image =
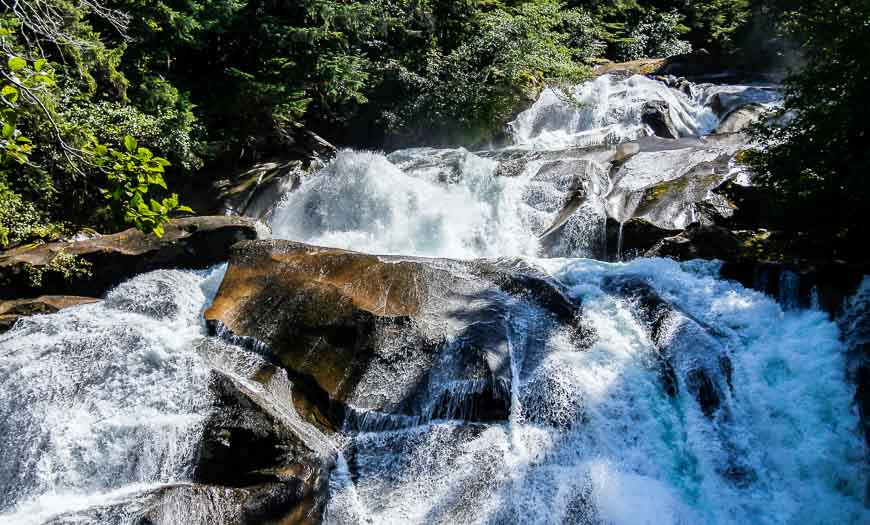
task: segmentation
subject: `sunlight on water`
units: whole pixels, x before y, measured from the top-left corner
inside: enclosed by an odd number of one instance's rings
[[[336,478],[329,510],[330,523],[499,523],[726,524],[865,523],[870,516],[862,500],[866,484],[863,440],[857,432],[857,417],[850,409],[854,388],[844,380],[845,365],[836,327],[818,311],[785,311],[769,297],[715,277],[715,263],[696,264],[650,259],[621,264],[566,259],[533,261],[549,270],[584,306],[586,319],[597,330],[597,341],[588,351],[578,352],[562,334],[553,333],[535,366],[519,365],[520,416],[508,423],[485,427],[448,421],[406,430],[360,434],[353,440],[353,482],[347,473]],[[684,322],[702,329],[695,340],[680,341],[701,357],[710,352],[721,352],[733,363],[718,413],[705,417],[685,382],[694,360],[678,365],[678,395],[671,399],[662,388],[656,347],[632,297],[615,296],[607,283],[626,277],[639,278],[676,308]],[[542,349],[519,346],[512,351],[517,361]],[[548,396],[529,395],[547,377]],[[773,382],[768,376],[771,366],[780,369]]]
[[[224,268],[203,272],[165,270],[137,276],[108,293],[101,302],[22,320],[0,338],[0,510],[0,524],[44,524],[59,515],[137,499],[148,490],[190,480],[194,456],[209,409],[208,376],[215,366],[252,391],[281,422],[321,456],[337,458],[329,477],[328,524],[435,524],[727,525],[868,524],[866,451],[853,402],[855,387],[846,378],[847,363],[837,327],[822,311],[797,308],[797,282],[787,274],[781,283],[783,307],[770,297],[719,278],[717,262],[638,259],[628,263],[597,262],[607,250],[606,218],[623,222],[638,215],[662,227],[681,227],[698,218],[693,204],[709,197],[709,187],[693,183],[701,175],[717,184],[735,173],[708,167],[742,148],[744,139],[700,140],[719,124],[713,101],[727,109],[748,101],[775,105],[778,93],[761,87],[694,85],[684,93],[648,78],[604,76],[577,87],[571,101],[549,88],[509,126],[515,144],[498,150],[412,148],[387,154],[346,150],[283,197],[270,214],[274,237],[371,253],[487,260],[497,268],[528,268],[581,314],[573,326],[540,306],[534,290],[513,295],[497,289],[498,314],[499,377],[452,377],[467,342],[442,327],[447,357],[427,369],[417,414],[389,414],[367,409],[366,399],[349,398],[344,430],[329,439],[303,420],[286,401],[292,398],[291,382],[280,373],[265,386],[246,378],[269,358],[229,344],[207,359],[196,349],[206,336],[201,313],[218,289]],[[644,103],[664,101],[676,129],[689,140],[659,144],[613,166],[614,148],[596,147],[647,137],[651,131],[641,120]],[[503,408],[496,422],[470,422],[468,399],[481,395],[491,384]],[[678,180],[671,198],[658,207],[642,200],[649,187]],[[211,512],[174,508],[168,523],[214,522]],[[427,262],[451,278],[462,280],[459,262]],[[363,373],[364,380],[388,389],[376,371]],[[440,309],[464,304],[438,295]]]
[[[157,271],[135,277],[111,291],[103,302],[66,309],[59,313],[22,319],[12,330],[0,336],[0,387],[7,400],[0,407],[0,435],[4,444],[0,452],[2,496],[0,503],[0,523],[40,523],[57,513],[111,500],[113,493],[127,493],[151,485],[188,478],[208,399],[206,391],[208,368],[195,350],[195,342],[205,334],[200,312],[223,274],[220,269],[211,272]]]

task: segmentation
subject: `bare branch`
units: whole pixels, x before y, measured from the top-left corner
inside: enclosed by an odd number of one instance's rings
[[[4,71],[0,71],[0,74],[39,106],[42,113],[50,123],[54,131],[56,140],[69,164],[77,173],[84,175],[73,160],[73,157],[87,164],[91,164],[86,157],[88,153],[70,145],[65,141],[50,111],[36,94],[28,87],[19,82],[18,80]]]
[[[77,37],[69,32],[66,26],[63,9],[53,0],[0,0],[0,5],[13,14],[21,21],[21,34],[29,48],[36,48],[42,50],[41,44],[45,42],[76,47],[82,49],[90,47],[94,44]],[[78,7],[85,10],[102,19],[114,28],[123,38],[127,38],[127,30],[130,19],[129,15],[103,6],[101,0],[76,0]]]

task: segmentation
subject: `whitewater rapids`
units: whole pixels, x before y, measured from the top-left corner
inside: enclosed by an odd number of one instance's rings
[[[823,311],[782,306],[773,298],[720,278],[718,262],[639,259],[626,263],[605,263],[607,217],[626,220],[638,207],[614,203],[613,194],[687,177],[687,165],[732,154],[743,144],[703,139],[720,121],[710,102],[776,104],[778,93],[765,87],[697,85],[687,94],[645,77],[618,78],[607,75],[577,88],[578,107],[549,89],[510,125],[515,144],[498,150],[416,148],[389,153],[346,151],[277,202],[269,218],[274,237],[377,254],[518,261],[552,278],[572,301],[583,306],[583,320],[597,335],[590,349],[577,350],[567,329],[551,330],[530,312],[514,311],[510,318],[511,401],[509,419],[491,424],[439,419],[408,428],[344,430],[332,438],[337,464],[330,476],[327,524],[714,524],[718,525],[869,524],[867,456],[839,330]],[[161,271],[139,276],[111,291],[102,302],[23,320],[0,338],[0,524],[46,524],[59,515],[129,499],[151,488],[190,481],[192,458],[208,406],[207,381],[212,364],[196,349],[206,336],[202,315],[222,279],[223,267],[206,272]],[[621,179],[612,178],[612,145],[647,138],[651,131],[640,119],[643,103],[664,100],[687,147],[648,152],[650,161],[624,165]],[[585,196],[565,225],[561,257],[544,258],[542,237],[564,217],[560,214],[572,191]],[[709,385],[719,396],[715,408],[700,406],[689,380],[700,363],[710,370]],[[667,323],[654,327],[644,320],[644,293],[656,294],[670,308]],[[693,220],[690,207],[673,205],[647,217],[668,226]],[[660,356],[663,346],[675,352],[675,394],[662,385]],[[211,523],[208,516],[189,509],[173,523]]]

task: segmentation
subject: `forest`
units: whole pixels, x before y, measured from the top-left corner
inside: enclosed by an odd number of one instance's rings
[[[85,228],[109,233],[131,226],[159,235],[169,217],[197,212],[186,205],[182,187],[195,187],[217,168],[240,167],[278,156],[302,143],[309,129],[340,147],[387,149],[409,144],[483,144],[546,86],[572,85],[591,77],[596,63],[699,53],[722,68],[785,72],[786,100],[782,111],[797,115],[785,123],[761,125],[752,130],[759,148],[744,155],[766,187],[772,189],[777,213],[794,239],[809,237],[843,257],[860,257],[860,226],[868,192],[868,109],[863,99],[870,90],[870,0],[572,0],[297,0],[2,0],[0,43],[3,51],[0,161],[0,248],[68,237]]]

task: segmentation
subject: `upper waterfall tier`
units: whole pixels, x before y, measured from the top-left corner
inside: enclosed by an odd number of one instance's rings
[[[713,133],[723,118],[735,109],[749,104],[776,105],[782,96],[775,86],[729,86],[671,81],[671,85],[638,74],[627,78],[604,74],[593,81],[584,83],[567,92],[557,88],[546,88],[535,103],[508,125],[515,144],[526,147],[551,149],[615,144],[649,136],[653,131],[643,117],[651,111],[662,111],[679,137],[704,136]]]
[[[508,125],[516,144],[537,148],[557,148],[611,144],[634,140],[649,135],[650,131],[643,121],[644,108],[655,102],[667,103],[667,112],[680,136],[700,136],[712,133],[719,121],[713,109],[688,94],[670,88],[663,83],[638,75],[623,79],[605,74],[595,80],[577,86],[573,92],[565,93],[558,89],[546,88],[535,103]]]
[[[487,150],[412,148],[389,153],[341,151],[329,165],[288,190],[270,214],[274,237],[367,252],[462,258],[523,255],[532,256],[608,257],[605,225],[608,217],[621,222],[639,216],[661,229],[678,229],[701,219],[701,210],[714,209],[727,215],[731,210],[712,190],[742,173],[732,158],[749,140],[740,133],[710,135],[735,108],[776,104],[780,93],[768,87],[663,82],[636,75],[627,78],[606,75],[578,86],[570,96],[555,89],[546,88],[537,101],[507,126],[516,144],[504,148]],[[658,137],[654,133],[673,136],[670,140]],[[635,143],[617,147],[628,140]]]

